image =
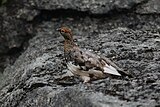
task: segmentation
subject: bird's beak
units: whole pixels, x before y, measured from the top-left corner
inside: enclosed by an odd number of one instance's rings
[[[60,31],[60,28],[57,28],[56,31]]]

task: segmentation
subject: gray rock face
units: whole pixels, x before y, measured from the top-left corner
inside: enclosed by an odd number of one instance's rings
[[[153,13],[159,14],[160,12],[160,1],[158,0],[148,0],[148,2],[143,4],[139,6],[139,9],[138,7],[136,12],[142,14],[155,14]]]
[[[26,43],[27,40],[32,37],[30,34],[30,29],[32,29],[32,25],[31,25],[25,21],[18,19],[14,12],[16,11],[17,8],[14,8],[15,10],[9,10],[9,8],[3,7],[1,7],[0,10],[0,23],[1,21],[0,28],[0,61],[1,59],[0,66],[0,72],[2,72],[5,67],[9,64],[13,64],[13,63],[20,54],[21,51],[23,51]]]
[[[63,0],[40,0],[42,1],[36,0],[28,0],[30,6],[34,6],[38,8],[39,9],[53,10],[58,9],[72,9],[80,11],[84,11],[88,12],[92,14],[104,14],[109,12],[110,11],[114,10],[129,9],[133,7],[133,6],[142,2],[146,0],[102,0],[98,1],[94,0],[69,0],[64,2]]]
[[[24,107],[28,106],[35,107],[37,106],[42,107],[50,107],[57,106],[62,107],[66,106],[81,107],[87,106],[88,107],[103,107],[110,106],[117,107],[121,106],[126,107],[138,107],[136,106],[152,107],[160,105],[160,48],[160,33],[159,35],[160,27],[160,18],[158,14],[158,8],[153,12],[152,4],[156,5],[156,0],[151,0],[147,1],[143,0],[103,0],[99,1],[89,0],[75,1],[69,0],[64,2],[52,0],[19,0],[15,0],[15,4],[9,3],[5,7],[1,7],[0,12],[1,13],[0,20],[2,23],[0,26],[1,30],[0,43],[0,58],[5,60],[0,62],[0,66],[6,67],[0,77],[0,107]],[[72,29],[76,43],[82,48],[91,49],[98,54],[101,54],[113,60],[116,64],[125,69],[127,69],[136,76],[133,78],[124,77],[122,78],[110,78],[94,81],[88,86],[82,83],[80,79],[76,77],[72,77],[63,79],[59,78],[66,73],[66,68],[63,56],[63,37],[61,37],[55,29],[61,26],[67,26]],[[138,13],[152,13],[152,15],[144,15]],[[144,5],[148,5],[150,9],[146,10]],[[13,65],[8,65],[10,63]]]

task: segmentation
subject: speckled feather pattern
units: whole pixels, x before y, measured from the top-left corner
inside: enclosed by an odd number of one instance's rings
[[[73,41],[73,37],[72,33],[70,29],[65,27],[61,27],[63,28],[58,29],[61,34],[64,38],[65,39],[64,44],[64,53],[68,69],[74,74],[72,75],[77,75],[81,77],[84,82],[89,82],[91,80],[104,78],[108,76],[108,74],[120,76],[122,75],[119,72],[119,71],[124,73],[122,74],[130,75],[129,72],[124,71],[107,58],[103,57],[97,55],[92,52],[85,50],[82,49],[77,46]]]

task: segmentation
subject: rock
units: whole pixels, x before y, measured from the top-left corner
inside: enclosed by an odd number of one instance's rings
[[[160,4],[159,0],[151,0],[147,1],[146,3],[144,3],[137,8],[136,12],[142,14],[155,14],[153,13],[158,14],[160,13]]]
[[[30,6],[32,6],[36,7],[41,10],[47,10],[64,9],[70,9],[84,12],[88,12],[92,14],[105,14],[113,10],[117,10],[117,11],[125,9],[127,10],[132,8],[134,6],[144,1],[145,0],[115,0],[117,1],[109,0],[103,0],[99,1],[91,0],[75,0],[77,1],[72,0],[68,0],[65,2],[60,1],[56,0],[42,0],[40,1],[36,0],[32,1],[34,0],[29,0],[29,2],[28,2]]]
[[[94,17],[102,17],[108,14],[114,15],[115,13],[120,14],[119,13],[133,12],[136,10],[137,13],[154,13],[158,14],[159,5],[156,3],[160,3],[155,0],[146,1],[144,0],[115,0],[117,1],[109,0],[100,0],[102,1],[86,0],[77,1],[71,0],[66,0],[68,1],[62,3],[61,1],[51,0],[39,0],[41,1],[35,0],[24,0],[18,1],[20,0],[13,0],[15,1],[8,2],[7,1],[6,6],[1,6],[0,9],[0,15],[1,13],[0,20],[1,23],[0,28],[1,35],[0,38],[0,55],[0,59],[2,59],[0,65],[0,71],[2,72],[7,65],[9,64],[13,64],[15,60],[25,48],[26,46],[26,42],[31,38],[34,36],[34,31],[33,26],[37,26],[35,25],[45,20],[50,20],[54,17],[61,17],[61,14],[72,17],[72,16],[77,17],[91,16]],[[131,25],[128,26],[134,26],[133,24],[137,24],[135,23],[130,23]],[[142,23],[143,25],[143,21],[139,21]],[[140,26],[136,26],[140,28],[142,27]],[[16,54],[16,56],[14,52],[18,52]],[[3,54],[8,54],[10,55],[5,55]]]
[[[12,11],[10,11],[8,10],[10,9],[3,6],[1,7],[0,8],[0,23],[1,21],[0,28],[0,33],[1,31],[0,40],[0,60],[1,58],[0,67],[0,72],[3,72],[4,68],[9,64],[13,64],[15,60],[25,48],[27,46],[27,42],[34,34],[32,33],[33,29],[32,30],[32,25],[27,22],[21,19],[26,16],[22,15],[22,12],[25,12],[23,11],[21,11],[18,6],[14,8],[15,7],[9,6]],[[26,19],[27,21],[32,20],[33,16],[32,12],[27,11],[26,15],[27,17]],[[21,18],[19,20],[18,16],[19,18],[21,14]],[[27,15],[27,12],[30,14],[31,15]],[[17,11],[19,8],[19,11],[17,12]],[[15,14],[16,12],[18,13],[17,14]]]
[[[155,14],[159,11],[154,11],[154,14],[148,15],[138,14],[144,12],[146,7],[142,5],[150,5],[148,11],[152,11],[152,6],[150,4],[156,5],[154,0],[147,1],[143,0],[115,0],[117,1],[107,0],[97,1],[91,0],[85,1],[87,0],[78,1],[68,0],[64,2],[53,0],[40,0],[42,1],[34,0],[13,0],[4,6],[0,7],[0,13],[2,13],[0,17],[0,28],[1,32],[0,39],[0,57],[3,74],[0,74],[0,107],[11,107],[40,106],[38,107],[47,106],[76,106],[81,107],[88,106],[92,107],[119,106],[129,107],[127,106],[137,107],[135,106],[150,107],[160,105],[159,81],[160,75],[159,71],[160,63],[159,59],[160,49],[159,16]],[[90,49],[98,54],[101,54],[111,59],[118,65],[134,74],[134,78],[125,77],[121,78],[108,78],[90,82],[90,86],[84,85],[78,77],[70,77],[61,79],[61,76],[65,75],[67,71],[63,55],[63,39],[56,30],[56,29],[62,26],[68,26],[73,30],[74,38],[78,45],[83,48]]]
[[[142,42],[143,38],[155,34],[149,31],[147,36],[145,32],[140,34],[142,36],[137,35],[142,30],[136,30],[134,31],[128,28],[119,27],[114,29],[108,30],[107,32],[100,30],[98,34],[94,35],[94,33],[88,32],[98,28],[94,24],[90,19],[83,19],[81,23],[86,23],[90,22],[90,24],[93,28],[84,29],[85,27],[78,26],[76,20],[72,22],[72,26],[70,26],[73,30],[75,35],[84,33],[83,37],[83,41],[81,41],[83,35],[77,36],[77,43],[83,47],[90,49],[96,49],[96,47],[100,47],[99,52],[103,51],[105,56],[110,55],[106,52],[112,53],[112,56],[108,57],[112,59],[112,57],[115,56],[113,59],[116,63],[122,67],[127,69],[131,72],[137,76],[129,80],[127,77],[123,79],[106,79],[93,82],[90,87],[81,84],[81,80],[77,78],[62,80],[64,81],[58,80],[65,72],[66,67],[63,65],[64,61],[63,56],[63,45],[60,41],[64,40],[54,29],[57,24],[63,24],[58,21],[52,22],[45,22],[35,28],[37,31],[35,32],[36,36],[29,41],[29,46],[25,52],[17,59],[13,66],[9,66],[4,70],[6,77],[8,77],[7,81],[3,83],[5,85],[1,85],[1,101],[6,103],[1,104],[2,107],[11,106],[37,106],[35,105],[44,106],[58,106],[56,105],[65,106],[63,105],[73,106],[77,103],[79,107],[88,104],[91,106],[118,106],[123,104],[124,106],[133,105],[149,106],[158,104],[159,95],[155,93],[159,90],[158,87],[157,81],[152,81],[158,79],[157,74],[159,75],[158,69],[159,61],[157,65],[154,64],[158,62],[151,59],[141,56],[147,52],[157,53],[157,47],[153,44],[157,41],[152,41],[152,43],[149,41]],[[151,70],[153,74],[146,77],[146,73],[151,73]],[[99,24],[99,26],[104,27],[108,25]],[[90,40],[87,40],[91,33],[93,34],[90,38]],[[152,90],[151,86],[154,86],[154,91],[150,91]],[[98,92],[95,94],[90,94],[95,91]],[[96,24],[99,20],[95,19]],[[123,41],[117,41],[118,38]],[[132,52],[134,52],[134,56],[132,56]],[[77,28],[73,28],[75,25]],[[137,44],[141,44],[138,47]],[[153,37],[149,39],[152,40]],[[113,49],[115,53],[112,52]],[[45,93],[47,94],[40,94]],[[128,102],[124,101],[127,100]],[[106,103],[99,103],[104,102]]]

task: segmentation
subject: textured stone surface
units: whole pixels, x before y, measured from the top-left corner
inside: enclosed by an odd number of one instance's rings
[[[152,0],[147,1],[141,0],[117,0],[113,1],[109,0],[96,1],[92,0],[88,1],[71,1],[69,0],[64,3],[59,3],[62,1],[47,0],[36,0],[38,1],[26,0],[21,1],[15,0],[5,7],[1,7],[0,12],[1,13],[0,20],[2,23],[0,26],[1,30],[0,41],[0,52],[2,60],[1,61],[3,67],[6,67],[3,74],[0,74],[0,107],[18,107],[35,106],[44,107],[58,106],[62,107],[67,106],[82,107],[86,106],[93,107],[120,106],[129,107],[127,106],[135,107],[137,106],[152,107],[160,105],[160,35],[160,18],[157,11],[152,13],[152,15],[144,15],[137,13],[145,11],[139,7],[147,4],[148,5],[156,2]],[[61,26],[69,26],[73,31],[75,40],[80,47],[93,50],[98,54],[102,54],[112,60],[121,67],[127,69],[135,75],[134,79],[126,77],[122,78],[110,78],[94,81],[88,86],[82,83],[80,79],[76,77],[74,78],[68,78],[61,80],[60,76],[66,73],[66,69],[63,56],[63,37],[61,37],[55,29]],[[11,61],[14,65],[8,65]],[[149,10],[153,10],[151,5]],[[95,18],[94,14],[99,14]],[[28,39],[32,37],[27,44]]]
[[[158,0],[147,0],[149,1],[143,4],[138,7],[136,12],[138,13],[145,14],[160,14],[160,1]]]
[[[99,19],[93,19],[94,23],[88,18],[72,20],[69,19],[64,22],[59,22],[58,18],[52,22],[45,22],[40,25],[36,27],[36,36],[28,43],[30,44],[26,51],[17,59],[13,66],[6,68],[5,72],[7,77],[10,76],[8,81],[9,85],[3,87],[1,94],[2,98],[1,101],[6,103],[1,106],[18,106],[26,106],[29,104],[33,105],[41,103],[49,97],[44,95],[41,99],[41,95],[35,93],[39,89],[40,90],[47,86],[52,89],[51,92],[55,93],[61,90],[71,88],[75,89],[77,87],[84,93],[79,95],[82,106],[88,102],[84,102],[86,97],[83,97],[84,94],[89,95],[88,91],[99,92],[103,93],[104,100],[106,95],[113,95],[118,101],[117,105],[113,100],[112,104],[116,106],[120,104],[121,100],[128,101],[134,105],[135,104],[146,106],[156,105],[159,100],[159,93],[158,95],[159,87],[159,64],[160,66],[159,57],[159,45],[157,41],[159,37],[158,31],[151,29],[148,31],[144,30],[145,28],[138,30],[139,29],[134,30],[129,28],[123,27],[119,27],[114,24],[115,29],[109,29],[108,24],[108,20],[106,20],[104,25]],[[73,78],[65,80],[58,80],[59,77],[65,73],[65,67],[63,61],[63,44],[61,43],[63,39],[55,30],[58,26],[65,24],[67,25],[71,22],[70,28],[72,28],[79,45],[84,48],[91,49],[108,57],[116,62],[120,66],[130,70],[135,76],[135,78],[128,79],[127,77],[123,79],[114,79],[108,78],[103,80],[95,81],[89,87],[82,84],[78,78]],[[73,96],[72,97],[71,91],[66,91],[65,94],[71,95],[71,98],[76,100],[70,101],[66,96],[66,102],[62,103],[63,97],[61,98],[63,92],[57,96],[55,95],[51,96],[51,101],[56,97],[57,99],[59,101],[53,104],[57,105],[61,104],[61,106],[71,103],[71,105],[77,102],[77,97],[77,95]],[[91,103],[88,103],[92,106],[100,106],[92,103],[92,99],[90,95],[87,99]],[[36,99],[31,100],[32,97],[34,97],[34,93],[36,95]],[[46,102],[45,105],[50,105],[50,102]],[[88,27],[83,26],[87,23]],[[14,98],[12,97],[13,95],[18,97]],[[124,105],[128,105],[128,103],[124,103]],[[27,102],[34,101],[31,103]],[[46,90],[48,93],[48,88]]]
[[[28,0],[30,6],[34,6],[38,8],[39,9],[53,10],[58,9],[73,9],[75,10],[88,12],[92,14],[104,14],[109,12],[113,10],[117,10],[117,11],[125,9],[130,9],[134,6],[144,1],[145,0],[102,0],[98,1],[94,0],[68,0],[64,2],[61,0],[40,0],[42,1],[36,0]]]
[[[17,15],[14,13],[18,10],[15,9],[19,9],[18,7],[14,8],[9,6],[9,8],[3,7],[0,8],[0,23],[1,21],[0,28],[0,61],[1,59],[0,66],[0,72],[2,72],[5,67],[9,64],[13,64],[13,63],[18,56],[20,55],[21,51],[23,51],[26,44],[26,41],[28,41],[28,39],[32,37],[33,33],[32,35],[30,35],[31,31],[30,29],[32,29],[32,25],[31,25],[25,21],[17,18]],[[14,10],[10,10],[11,7]]]
[[[158,0],[102,0],[98,1],[92,0],[68,0],[64,2],[60,0],[12,0],[7,3],[6,6],[1,6],[0,11],[0,23],[1,21],[0,28],[0,33],[1,31],[0,40],[0,60],[1,58],[0,67],[0,72],[2,72],[5,67],[9,64],[13,64],[15,60],[23,50],[25,50],[26,45],[26,41],[35,35],[32,33],[34,30],[34,26],[39,23],[39,21],[47,20],[51,20],[52,17],[76,16],[81,17],[87,16],[91,16],[102,17],[108,14],[115,15],[121,13],[134,12],[134,11],[141,14],[159,14],[160,5]]]

